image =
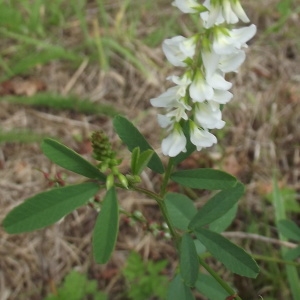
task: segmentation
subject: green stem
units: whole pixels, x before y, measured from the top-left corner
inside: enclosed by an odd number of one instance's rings
[[[224,281],[220,278],[220,276],[206,263],[199,255],[199,262],[208,272],[223,288],[228,294],[232,296],[236,294],[235,299],[240,300],[242,300],[230,286]]]
[[[159,195],[155,193],[150,191],[143,188],[137,187],[133,187],[133,190],[140,192],[146,195],[155,200],[159,206],[159,207],[166,222],[170,231],[171,236],[174,238],[176,244],[177,246],[180,238],[180,237],[178,233],[176,231],[170,219],[164,202],[162,197]]]
[[[169,160],[166,170],[165,175],[163,179],[163,182],[161,188],[160,196],[163,198],[166,192],[167,185],[170,178],[171,173],[173,168],[173,164],[172,159],[169,159]]]

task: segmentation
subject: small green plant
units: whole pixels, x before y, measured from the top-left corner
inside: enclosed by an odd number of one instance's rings
[[[125,278],[128,286],[128,290],[127,295],[131,300],[142,300],[149,299],[155,295],[158,299],[165,299],[166,293],[166,289],[168,282],[168,277],[161,274],[167,264],[166,260],[155,262],[151,261],[151,260],[144,262],[138,254],[133,251],[129,256],[126,265],[122,271]]]
[[[75,271],[71,271],[65,278],[64,282],[55,295],[49,295],[43,300],[88,300],[86,299],[93,300],[106,300],[107,296],[102,292],[98,291],[97,284],[96,280],[91,280],[86,277],[86,275],[79,273]]]

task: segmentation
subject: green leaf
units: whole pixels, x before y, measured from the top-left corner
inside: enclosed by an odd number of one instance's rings
[[[201,169],[197,169],[180,171],[176,172],[171,175],[171,179],[180,184],[187,187],[200,189],[215,190],[221,190],[230,188],[235,186],[237,182],[237,179],[231,175],[222,171],[206,168]]]
[[[27,200],[15,208],[7,215],[2,224],[6,231],[12,234],[27,232],[42,228],[56,222],[77,208],[83,205],[98,192],[99,184],[91,182],[81,183],[81,184],[58,188],[38,194]]]
[[[236,204],[221,217],[209,224],[209,228],[210,230],[215,232],[220,233],[226,230],[230,225],[236,216],[237,211],[238,207],[238,204]]]
[[[141,148],[137,147],[132,150],[131,161],[131,171],[133,175],[137,175],[137,171],[138,167],[137,169],[138,162],[140,155],[140,149]]]
[[[173,193],[168,193],[165,197],[165,205],[166,205],[169,216],[172,222],[175,227],[181,230],[187,230],[191,219],[194,217],[197,212],[193,202],[186,196],[181,194]]]
[[[94,228],[93,237],[93,249],[94,257],[96,262],[102,264],[106,263],[109,259],[114,249],[118,233],[119,215],[118,205],[116,192],[114,187],[109,189],[104,198],[103,203]]]
[[[205,296],[209,299],[214,300],[222,300],[227,299],[228,296],[230,296],[221,286],[212,276],[207,275],[203,274],[199,274],[199,276],[195,286],[198,292]]]
[[[148,167],[154,171],[160,173],[164,173],[164,168],[162,163],[159,157],[144,137],[132,123],[122,116],[118,115],[113,120],[113,125],[115,130],[119,136],[121,140],[125,143],[130,151],[133,151],[134,148],[139,147],[142,152],[150,149],[154,151],[154,153],[149,163],[148,162]]]
[[[194,286],[198,276],[199,268],[199,263],[198,256],[197,254],[195,245],[193,240],[189,234],[184,234],[181,240],[180,249],[180,273],[186,285],[192,287]]]
[[[189,287],[185,285],[180,275],[177,275],[171,282],[169,286],[167,296],[167,300],[193,300],[195,299]]]
[[[300,229],[293,221],[289,220],[280,220],[277,225],[278,229],[282,235],[289,239],[296,241],[300,241]]]
[[[241,248],[234,244],[224,237],[219,234],[203,228],[198,228],[195,232],[197,238],[207,249],[213,256],[221,262],[231,271],[242,276],[253,278],[256,278],[259,272],[259,268],[253,258]]]
[[[52,139],[46,138],[43,142],[41,146],[43,152],[51,161],[64,168],[71,171],[89,178],[98,179],[102,181],[106,181],[106,176],[102,173],[94,166],[77,153],[71,149],[56,141]]]
[[[150,161],[154,154],[154,151],[150,149],[149,150],[143,151],[140,155],[137,166],[137,174],[135,175],[140,175],[142,171],[143,171]]]
[[[293,249],[286,250],[286,251],[283,256],[284,259],[287,260],[292,261],[299,257],[300,257],[300,246],[297,247]]]
[[[239,182],[235,187],[221,191],[211,198],[198,212],[191,221],[189,225],[189,229],[196,229],[208,224],[220,218],[232,208],[238,201],[244,192],[244,185]]]

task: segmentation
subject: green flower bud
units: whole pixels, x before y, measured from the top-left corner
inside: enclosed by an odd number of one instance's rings
[[[128,181],[126,177],[122,174],[118,173],[120,174],[117,175],[120,182],[127,190],[128,188]]]
[[[106,189],[108,190],[112,187],[114,186],[114,176],[113,174],[109,174],[107,177],[106,182]]]

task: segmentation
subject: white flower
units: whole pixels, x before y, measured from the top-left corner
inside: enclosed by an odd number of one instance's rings
[[[205,73],[206,77],[210,77],[214,74],[218,67],[219,61],[221,57],[221,56],[217,54],[213,51],[209,51],[204,49],[201,54],[204,67],[205,67]]]
[[[246,55],[244,51],[242,50],[236,50],[236,51],[228,55],[222,55],[220,58],[219,62],[218,67],[221,71],[225,73],[232,72],[237,72],[237,71],[241,64],[245,61]]]
[[[179,86],[175,86],[170,88],[165,92],[163,93],[159,96],[155,98],[150,99],[152,106],[157,107],[165,107],[163,108],[173,107],[180,98],[181,97],[178,93],[178,92],[180,89],[180,87]]]
[[[158,114],[157,117],[158,122],[160,126],[160,127],[165,128],[169,127],[169,126],[173,125],[174,121],[173,123],[172,120],[168,117],[164,115]]]
[[[164,40],[162,47],[164,53],[166,57],[171,64],[175,66],[184,67],[187,65],[184,61],[189,57],[190,58],[194,57],[196,45],[194,37],[188,39],[182,36],[176,36],[172,38]]]
[[[238,22],[239,20],[238,18],[232,9],[231,5],[231,1],[227,0],[225,0],[222,2],[223,16],[225,20],[228,24],[234,24]]]
[[[185,75],[181,77],[175,76],[170,76],[166,79],[173,81],[172,82],[178,85],[170,88],[159,96],[155,98],[150,99],[152,106],[157,107],[161,107],[168,108],[177,107],[178,105],[178,101],[183,98],[185,97],[187,88],[191,81],[187,75]]]
[[[199,7],[199,4],[194,0],[176,0],[171,4],[174,6],[178,8],[184,13],[195,13],[198,11],[195,8]]]
[[[240,20],[246,23],[250,22],[250,21],[242,7],[239,1],[240,0],[231,0],[231,5],[232,9],[237,16]]]
[[[203,4],[208,10],[208,11],[199,14],[204,23],[204,27],[209,28],[215,25],[218,25],[224,22],[224,19],[222,15],[222,8],[220,5],[220,4],[211,5],[210,0],[206,0]]]
[[[203,101],[212,99],[214,93],[213,89],[207,82],[199,70],[196,75],[194,80],[190,86],[189,89],[190,96],[194,102],[203,102]]]
[[[225,90],[227,90],[231,88],[232,87],[232,83],[225,80],[224,76],[221,71],[217,71],[209,77],[206,78],[207,83],[214,89]],[[211,97],[210,99],[206,99],[208,100],[212,99]]]
[[[213,101],[207,101],[203,103],[197,103],[194,110],[195,114],[195,122],[200,126],[204,128],[211,129],[220,129],[224,127],[225,123],[221,118],[222,118],[222,114],[220,109],[219,108],[219,104]]]
[[[173,157],[177,156],[180,152],[186,152],[186,138],[180,126],[180,125],[174,127],[172,131],[162,142],[162,151],[164,155],[168,156]]]
[[[214,101],[220,104],[225,104],[230,101],[233,96],[234,95],[230,92],[225,90],[219,90],[215,89],[214,91],[214,95],[212,99]]]
[[[213,49],[215,53],[222,55],[227,55],[231,54],[242,47],[247,47],[246,42],[248,41],[255,35],[256,31],[256,26],[253,24],[249,26],[237,29],[227,30],[227,34],[223,34],[225,33],[221,31],[218,32],[213,41]]]
[[[190,139],[192,143],[196,146],[198,151],[200,151],[202,148],[211,147],[212,145],[217,143],[217,138],[207,130],[203,129],[199,129],[191,120],[190,125]]]
[[[207,28],[213,27],[212,26],[221,24],[225,21],[229,24],[235,24],[240,20],[246,23],[250,21],[238,0],[224,0],[220,3],[214,2],[213,4],[211,0],[206,0],[203,5],[208,9],[208,12],[204,12],[200,14],[200,16],[204,22],[204,26]]]

